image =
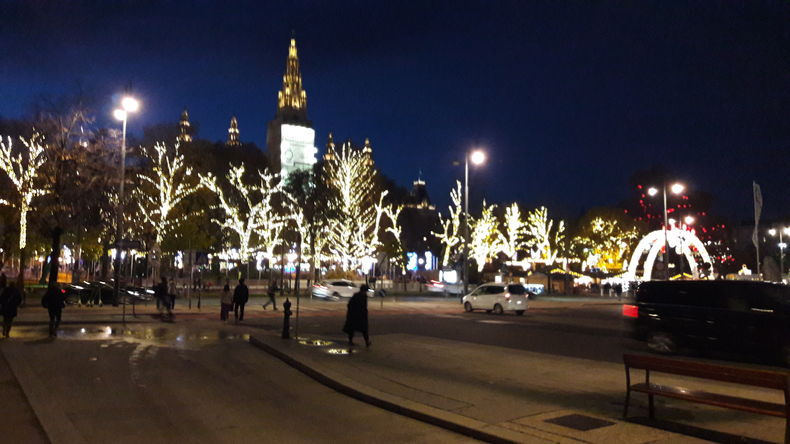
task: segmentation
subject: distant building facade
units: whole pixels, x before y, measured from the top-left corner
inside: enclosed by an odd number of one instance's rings
[[[272,171],[280,173],[283,178],[294,171],[310,169],[316,161],[315,132],[308,117],[306,92],[303,88],[295,39],[291,38],[282,88],[278,93],[278,100],[275,118],[268,124],[266,141],[267,153]]]

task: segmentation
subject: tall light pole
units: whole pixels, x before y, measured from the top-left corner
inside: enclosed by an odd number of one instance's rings
[[[663,184],[663,198],[664,220],[664,229],[663,227],[665,242],[664,247],[663,262],[665,269],[665,280],[669,279],[668,259],[669,255],[668,235],[667,232],[669,222],[668,220],[667,197],[667,185],[665,181]],[[677,183],[671,184],[670,191],[674,194],[681,194],[685,188],[683,184]],[[658,193],[658,189],[654,187],[649,187],[648,192],[649,196],[654,196]]]
[[[468,294],[468,275],[469,231],[469,164],[470,160],[474,165],[481,165],[486,159],[485,153],[480,150],[465,153],[464,192],[464,230],[465,228],[463,263],[464,294]]]
[[[114,117],[118,120],[122,121],[122,141],[120,153],[120,175],[119,192],[116,213],[116,234],[114,278],[113,306],[119,304],[121,256],[123,225],[123,211],[125,171],[126,131],[127,126],[128,114],[139,110],[139,102],[132,97],[126,96],[121,101],[121,108],[114,110]],[[125,303],[124,305],[124,322],[125,320]]]
[[[683,246],[683,236],[680,236],[680,258],[679,256],[680,264],[680,273],[682,279],[684,271],[683,255],[684,257]],[[695,222],[695,218],[691,215],[687,215],[683,220],[685,226],[681,225],[681,227],[684,231],[688,226],[689,227]]]
[[[779,241],[778,246],[780,250],[780,281],[784,283],[784,261],[783,263],[784,255],[784,249],[786,248],[787,244],[784,243],[783,238],[783,233],[790,235],[790,227],[784,227],[779,229],[773,228],[769,229],[768,231],[771,236],[775,236],[778,232],[779,237]]]

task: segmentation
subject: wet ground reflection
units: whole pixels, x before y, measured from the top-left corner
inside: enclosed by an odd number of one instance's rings
[[[250,335],[218,330],[187,328],[180,326],[142,326],[97,325],[99,326],[73,327],[63,327],[58,330],[57,340],[75,340],[141,343],[146,343],[151,345],[181,348],[197,348],[202,346],[215,344],[225,341],[241,340],[246,342]],[[36,340],[41,340],[43,329],[21,326],[12,330],[12,338]]]

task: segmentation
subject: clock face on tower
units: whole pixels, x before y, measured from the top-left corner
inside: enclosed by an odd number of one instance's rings
[[[306,169],[310,168],[316,161],[316,157],[317,149],[314,145],[315,131],[311,128],[303,126],[287,124],[282,124],[281,129],[280,159],[281,161],[281,176],[286,177],[291,171]]]

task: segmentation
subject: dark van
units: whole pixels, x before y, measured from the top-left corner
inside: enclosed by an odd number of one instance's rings
[[[645,341],[651,350],[662,353],[674,353],[680,347],[699,349],[713,349],[748,357],[759,355],[778,357],[784,365],[790,366],[790,286],[772,283],[753,281],[651,281],[642,283],[637,289],[634,305],[624,305],[622,314],[630,327],[630,336],[638,340]]]

